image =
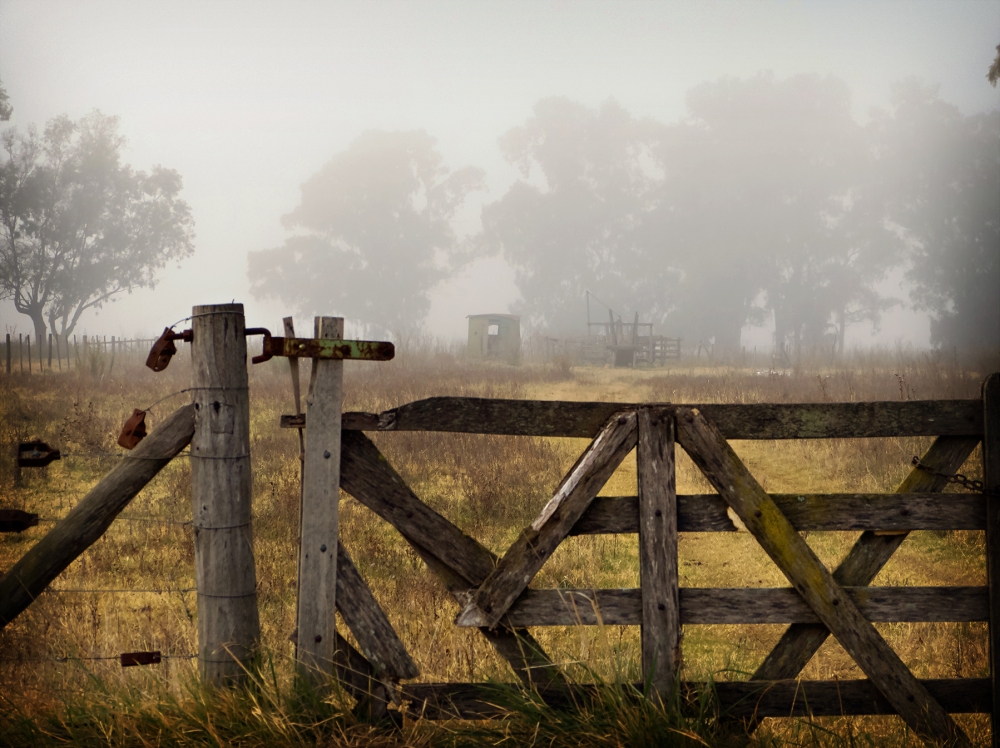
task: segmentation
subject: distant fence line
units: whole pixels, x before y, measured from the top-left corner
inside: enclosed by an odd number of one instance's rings
[[[43,373],[50,371],[93,369],[96,363],[96,357],[105,357],[110,367],[118,356],[146,356],[156,339],[150,338],[121,338],[114,336],[63,335],[49,334],[41,346],[38,340],[32,341],[31,335],[16,335],[6,334],[0,359],[4,362],[4,370],[7,375]]]

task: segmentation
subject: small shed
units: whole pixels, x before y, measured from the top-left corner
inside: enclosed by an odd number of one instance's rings
[[[503,314],[468,315],[469,324],[468,335],[468,358],[473,359],[482,359],[486,358],[503,360],[513,363],[519,362],[521,349],[520,328],[520,319],[519,315]]]

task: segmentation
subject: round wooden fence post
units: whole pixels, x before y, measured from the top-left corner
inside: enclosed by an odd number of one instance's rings
[[[196,578],[198,594],[198,646],[201,677],[213,684],[238,683],[246,677],[244,667],[257,650],[260,634],[251,523],[251,469],[249,453],[249,402],[244,314],[242,304],[194,306],[192,321],[192,383],[196,426],[191,448]]]

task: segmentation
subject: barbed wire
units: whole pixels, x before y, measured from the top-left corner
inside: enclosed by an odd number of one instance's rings
[[[68,655],[62,656],[14,658],[8,657],[0,657],[0,662],[13,663],[40,663],[49,662],[64,663],[74,661],[121,661],[121,655],[95,655],[85,656],[72,656]],[[163,654],[159,655],[160,660],[179,659],[195,659],[199,656],[196,654]]]
[[[124,588],[59,588],[49,586],[43,592],[58,593],[68,593],[85,594],[89,593],[110,594],[173,594],[175,593],[183,595],[198,591],[196,587],[186,588],[165,588],[161,589],[151,588],[146,589]]]

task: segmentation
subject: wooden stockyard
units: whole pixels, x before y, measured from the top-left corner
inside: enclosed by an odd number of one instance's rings
[[[981,400],[798,404],[656,404],[498,400],[444,397],[412,402],[379,414],[341,413],[343,361],[316,359],[305,412],[283,417],[283,426],[305,431],[297,647],[301,674],[321,681],[334,673],[365,707],[377,713],[391,703],[429,719],[488,718],[502,714],[493,683],[411,683],[420,673],[337,536],[337,485],[398,530],[460,605],[456,625],[478,628],[519,679],[553,706],[579,696],[588,686],[570,684],[529,632],[529,626],[641,625],[642,674],[652,699],[701,689],[704,684],[677,682],[682,624],[789,624],[780,641],[748,681],[714,683],[721,711],[752,726],[763,717],[898,714],[926,741],[969,744],[950,713],[991,712],[997,745],[1000,683],[1000,374],[987,377]],[[249,434],[243,317],[240,304],[196,308],[192,344],[196,401],[174,413],[111,472],[72,512],[0,579],[0,626],[14,619],[60,571],[105,531],[114,517],[157,471],[191,441],[194,475],[200,654],[204,676],[215,681],[240,680],[240,664],[259,643],[249,511]],[[365,432],[432,431],[592,439],[536,519],[500,558],[421,501],[367,436]],[[739,459],[727,440],[918,437],[937,438],[894,494],[768,494]],[[989,623],[989,678],[917,680],[872,624],[891,621],[984,621]],[[987,587],[870,587],[877,574],[912,530],[986,530]],[[731,509],[789,580],[788,588],[680,588],[678,581],[678,533],[735,531]],[[565,537],[599,533],[638,533],[639,589],[534,589],[530,582]],[[868,677],[851,681],[797,681],[797,676],[831,633]],[[862,530],[861,536],[837,569],[827,570],[799,534],[805,531]],[[689,455],[718,493],[678,496],[674,485],[677,444]],[[982,442],[985,489],[977,493],[946,493],[947,481]],[[637,449],[638,496],[598,497],[598,492],[632,449]],[[315,336],[336,339],[343,333],[338,319],[317,317]],[[360,646],[355,650],[336,630],[336,609]]]

